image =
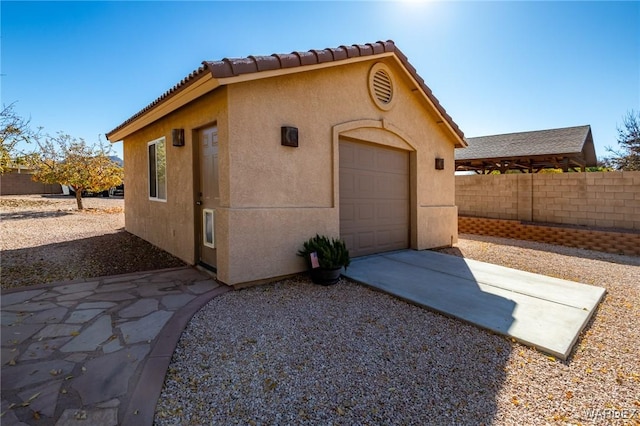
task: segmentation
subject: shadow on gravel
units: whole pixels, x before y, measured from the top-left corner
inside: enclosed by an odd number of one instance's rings
[[[185,262],[122,229],[117,232],[100,236],[29,248],[2,251],[1,285],[2,289],[14,288],[75,279],[82,279],[166,268],[184,266]]]
[[[58,194],[43,194],[39,197],[47,199],[56,199],[73,200],[75,203],[75,197],[70,195]],[[102,198],[108,200],[121,200],[125,198],[121,195],[111,195],[108,197],[104,197],[99,194],[93,194],[91,195],[85,195],[81,198],[84,200],[94,198]]]
[[[71,211],[60,211],[25,211],[6,213],[0,213],[0,220],[4,221],[32,219],[54,218],[59,217],[65,216],[73,214]]]
[[[497,413],[497,396],[505,382],[505,371],[512,349],[510,343],[500,336],[480,331],[474,327],[404,302],[345,279],[335,286],[323,287],[299,279],[232,292],[199,313],[195,324],[218,324],[215,328],[194,326],[185,332],[174,354],[156,416],[158,425],[187,423],[187,419],[181,417],[188,407],[190,419],[193,424],[248,423],[255,418],[269,425],[290,418],[292,423],[313,424],[355,424],[474,425],[494,423]],[[215,374],[198,366],[209,363],[214,360]],[[223,390],[233,382],[235,396],[229,397]],[[185,396],[189,404],[173,396],[177,394]],[[190,386],[194,379],[198,386]]]

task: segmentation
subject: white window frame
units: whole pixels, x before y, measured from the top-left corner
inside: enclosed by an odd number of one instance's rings
[[[166,158],[167,146],[165,137],[161,137],[147,143],[147,151],[148,193],[149,200],[161,202],[167,202],[167,169]],[[159,190],[160,184],[157,172],[159,168],[157,162],[157,147],[161,142],[164,146],[165,154],[165,162],[164,167],[165,171],[164,188],[164,198],[158,195],[162,192]],[[155,196],[152,195],[152,187],[151,164],[150,148],[152,145],[156,145],[155,151],[156,155],[154,169],[157,175],[153,177],[155,185]]]
[[[203,225],[202,229],[203,239],[203,245],[210,248],[214,249],[216,248],[215,241],[215,209],[203,209]],[[210,227],[211,233],[211,240],[208,239],[207,231]],[[208,216],[210,218],[209,227],[208,224]]]

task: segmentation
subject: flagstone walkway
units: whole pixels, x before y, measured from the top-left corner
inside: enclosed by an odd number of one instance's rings
[[[17,291],[13,290],[3,291],[1,297],[1,425],[49,425],[62,426],[78,424],[105,425],[141,425],[152,424],[155,407],[173,351],[182,331],[193,314],[214,297],[229,290],[226,286],[220,285],[208,275],[189,267],[171,269],[31,287]]]

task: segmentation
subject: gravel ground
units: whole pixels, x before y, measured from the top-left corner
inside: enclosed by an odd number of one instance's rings
[[[640,258],[521,241],[465,235],[448,253],[604,287],[609,291],[568,361],[561,362],[510,340],[428,311],[346,280],[330,288],[313,285],[304,277],[228,293],[212,301],[192,318],[176,349],[156,411],[156,424],[511,424],[640,424],[640,304]],[[55,281],[180,266],[184,263],[125,231],[122,198],[87,198],[84,212],[75,211],[75,199],[58,196],[0,196],[1,285],[3,289]]]
[[[2,289],[26,286],[58,281],[110,275],[180,266],[184,266],[183,262],[124,230],[124,200],[120,197],[95,197],[83,199],[85,211],[78,211],[75,198],[61,195],[31,195],[27,196],[0,196],[0,281]]]
[[[640,424],[640,327],[640,258],[608,254],[529,242],[463,235],[457,246],[444,252],[539,273],[606,287],[608,294],[567,361],[560,361],[505,338],[417,307],[346,280],[332,287],[315,286],[303,277],[229,293],[214,299],[194,316],[182,336],[172,360],[154,418],[157,425],[246,424],[456,424],[534,425],[543,424]]]

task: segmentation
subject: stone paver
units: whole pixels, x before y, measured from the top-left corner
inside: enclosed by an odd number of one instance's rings
[[[60,349],[61,352],[90,352],[96,350],[99,345],[107,340],[112,334],[111,319],[110,315],[103,315],[83,330],[67,344]]]
[[[21,303],[14,304],[7,306],[2,306],[3,311],[4,310],[22,312],[40,312],[44,310],[51,309],[58,307],[56,304],[49,302],[33,302],[29,303],[25,302]]]
[[[42,324],[23,324],[17,323],[14,327],[8,328],[6,331],[3,326],[1,337],[1,343],[3,347],[11,346],[15,346],[30,338],[33,335],[41,330],[43,326]]]
[[[72,387],[78,391],[84,404],[88,405],[106,402],[116,397],[126,394],[129,379],[139,364],[150,351],[150,347],[147,343],[142,345],[133,346],[89,361],[85,363],[83,374],[73,382]]]
[[[24,353],[20,355],[19,360],[21,361],[36,360],[48,358],[51,355],[62,346],[68,342],[73,337],[57,337],[59,338],[48,339],[41,341],[37,341],[31,344]]]
[[[113,302],[85,302],[87,303],[82,303],[75,308],[78,309],[84,309],[103,308],[105,309],[110,308],[116,306],[117,304]]]
[[[136,321],[131,321],[117,326],[121,329],[125,343],[131,344],[146,341],[152,339],[161,330],[172,315],[172,313],[167,311],[156,311]]]
[[[75,364],[62,360],[52,360],[50,361],[42,361],[34,363],[20,363],[15,366],[3,366],[2,371],[2,391],[4,399],[5,390],[28,388],[30,385],[37,384],[69,375],[75,367]]]
[[[119,316],[123,318],[142,317],[147,315],[152,312],[156,311],[158,308],[158,301],[154,299],[143,299],[137,301],[128,307],[124,309],[119,312]]]
[[[93,282],[76,283],[58,286],[57,285],[55,291],[59,293],[66,294],[88,291],[89,290],[95,290],[101,282],[98,281],[91,281]]]
[[[93,279],[86,282],[68,282],[45,285],[18,291],[2,291],[1,352],[2,356],[1,383],[2,424],[13,425],[141,425],[152,424],[154,407],[161,390],[162,380],[155,380],[153,387],[137,385],[140,377],[163,377],[169,364],[171,347],[175,347],[185,321],[178,319],[191,315],[213,297],[230,290],[205,274],[193,268],[187,267]],[[136,401],[135,408],[129,406],[132,400]]]
[[[18,395],[24,402],[29,402],[31,408],[32,408],[40,414],[51,417],[54,416],[58,398],[63,381],[62,379],[46,382],[40,386],[20,392]]]
[[[62,414],[55,426],[72,426],[76,425],[80,426],[89,425],[114,426],[118,424],[118,412],[117,408],[109,408],[107,409],[98,409],[89,411],[78,409],[66,409]]]
[[[67,314],[68,308],[63,307],[60,307],[47,310],[39,313],[31,314],[23,318],[22,323],[52,324],[59,323],[61,319]]]
[[[26,291],[2,295],[2,298],[0,300],[0,305],[4,308],[9,305],[18,304],[32,299],[45,292],[45,290],[26,290]]]
[[[84,292],[79,292],[67,294],[58,297],[55,299],[59,302],[76,300],[81,299],[82,299],[93,294],[93,292],[89,291],[82,291]]]
[[[73,312],[65,322],[68,323],[84,323],[91,320],[91,319],[105,311],[105,309],[85,309],[81,310],[77,310]]]
[[[37,339],[49,338],[65,336],[72,336],[79,332],[82,326],[81,325],[61,324],[51,324],[46,326],[39,332],[34,336]]]
[[[196,296],[185,294],[178,295],[172,295],[166,296],[162,298],[161,303],[168,309],[174,309],[179,308],[183,306],[194,298]]]

